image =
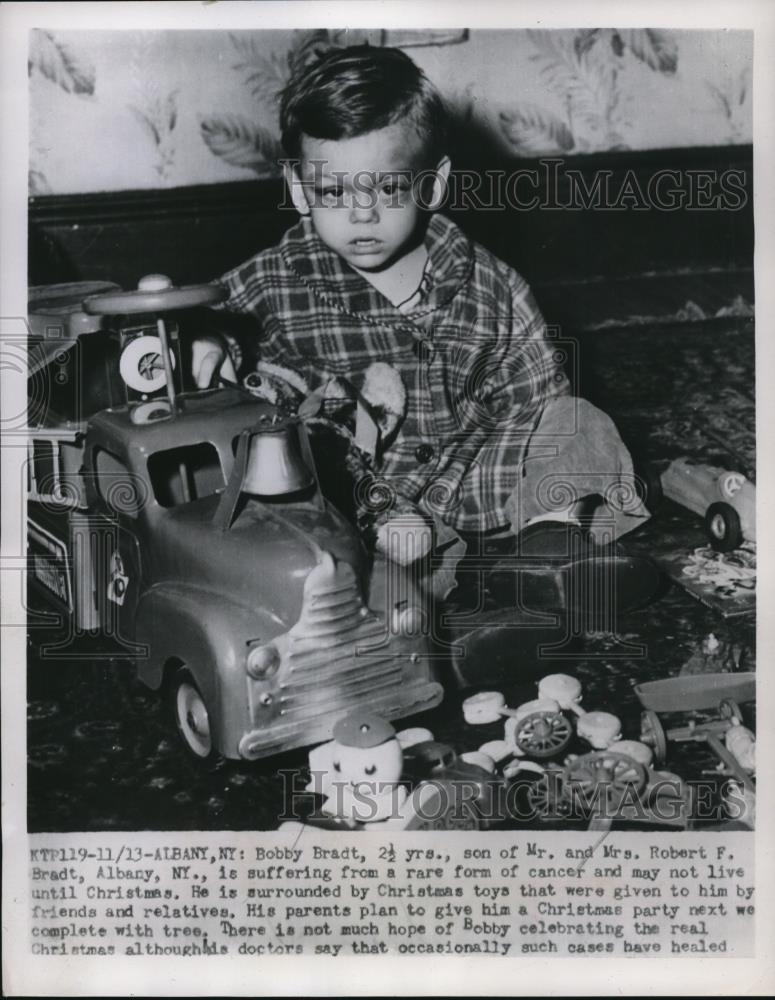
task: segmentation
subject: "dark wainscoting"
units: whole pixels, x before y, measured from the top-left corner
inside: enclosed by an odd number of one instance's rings
[[[707,315],[739,294],[749,301],[753,298],[752,260],[753,256],[752,147],[739,146],[613,153],[553,160],[492,162],[477,192],[458,177],[455,198],[463,204],[448,211],[465,230],[515,267],[531,282],[549,321],[585,325],[624,318],[634,310],[649,315],[675,312],[690,298],[705,294]],[[35,284],[92,279],[109,279],[131,289],[144,272],[167,272],[177,284],[208,280],[276,241],[295,218],[279,181],[250,181],[167,190],[36,197],[29,201],[29,282]],[[524,205],[537,197],[536,207],[492,207],[491,186],[497,170],[502,172],[501,186]],[[656,178],[663,171],[660,190],[663,201],[674,189],[678,206],[672,211],[654,204]],[[592,205],[570,207],[574,192],[592,192]],[[697,207],[685,203],[691,199],[714,203],[719,207]],[[641,191],[647,204],[638,206]]]

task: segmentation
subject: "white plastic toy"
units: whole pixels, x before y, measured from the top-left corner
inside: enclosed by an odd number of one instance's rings
[[[577,728],[578,735],[587,741],[595,750],[605,750],[618,740],[621,734],[621,722],[619,718],[610,713],[599,711],[583,713],[578,719]]]
[[[499,739],[486,742],[479,747],[479,752],[485,754],[498,763],[513,755],[513,750],[510,744],[505,740]]]
[[[460,754],[460,760],[478,766],[482,768],[490,773],[494,773],[496,765],[495,760],[487,753],[480,751],[471,751]]]
[[[396,733],[396,737],[403,750],[420,743],[435,740],[432,732],[426,728],[420,727],[411,727]]]
[[[464,700],[462,706],[464,718],[467,723],[475,725],[498,722],[505,708],[505,696],[499,692],[480,692]]]
[[[376,822],[395,816],[406,800],[407,791],[400,783],[403,766],[403,752],[392,725],[380,717],[368,714],[353,714],[341,719],[334,728],[334,740],[311,751],[309,757],[310,769],[314,774],[307,790],[320,792],[327,797],[321,812],[345,819],[363,822]]]
[[[755,759],[756,739],[753,733],[744,726],[739,724],[730,726],[725,735],[725,746],[742,768],[747,772],[751,774],[755,773],[756,767]]]
[[[503,713],[511,716],[505,724],[505,738],[515,756],[521,757],[527,755],[540,759],[555,756],[563,751],[571,741],[573,730],[570,721],[562,714],[564,710],[571,711],[580,717],[585,713],[581,707],[582,687],[578,680],[564,673],[544,676],[538,684],[538,698],[523,704],[515,710],[507,709]]]
[[[556,699],[548,697],[541,697],[543,698],[534,699],[522,704],[515,709],[510,709],[506,710],[512,720],[519,720],[537,712],[560,712],[560,704]],[[507,719],[507,726],[509,721],[512,721]]]
[[[608,748],[611,752],[625,755],[641,764],[646,768],[650,768],[653,761],[653,751],[645,744],[635,740],[617,740],[611,744]]]
[[[552,674],[542,678],[538,685],[538,692],[539,698],[551,698],[558,702],[561,709],[572,711],[577,714],[582,714],[583,710],[580,706],[582,695],[582,686],[576,678],[565,674]]]

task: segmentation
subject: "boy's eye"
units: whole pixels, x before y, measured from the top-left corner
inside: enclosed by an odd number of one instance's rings
[[[344,194],[344,189],[336,187],[330,187],[319,190],[319,194],[323,205],[330,206],[340,203]]]
[[[377,769],[376,765],[371,765],[364,768],[365,774],[370,776],[376,773]]]
[[[406,182],[400,179],[391,179],[383,182],[380,186],[380,190],[383,195],[392,196],[405,191],[408,186]]]

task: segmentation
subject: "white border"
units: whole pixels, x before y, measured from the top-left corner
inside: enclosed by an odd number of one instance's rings
[[[577,27],[605,25],[683,28],[752,29],[755,33],[754,98],[755,121],[757,370],[759,413],[759,639],[759,755],[761,775],[757,843],[757,939],[760,956],[755,960],[712,959],[575,961],[568,959],[506,961],[447,959],[443,963],[410,959],[310,959],[214,962],[200,959],[110,963],[89,960],[37,962],[24,952],[25,922],[14,903],[22,894],[25,875],[26,788],[21,753],[25,745],[24,630],[2,628],[3,684],[2,714],[4,875],[3,940],[4,991],[46,995],[147,994],[207,995],[462,994],[518,995],[541,994],[765,995],[775,988],[774,854],[772,713],[775,678],[769,664],[774,628],[771,558],[775,541],[773,525],[773,454],[766,431],[775,424],[772,386],[775,328],[775,279],[773,165],[775,161],[775,5],[767,0],[681,0],[651,0],[647,2],[530,0],[519,2],[351,2],[300,2],[134,3],[5,3],[0,6],[0,221],[0,318],[26,315],[27,30],[35,25],[56,28],[166,28],[209,29],[330,26],[377,27]],[[2,541],[5,558],[19,552],[20,500],[7,490],[3,494]],[[3,483],[18,482],[20,448],[2,455]],[[6,381],[1,399],[4,414],[14,406],[13,387]],[[3,587],[4,617],[13,598],[12,588]]]

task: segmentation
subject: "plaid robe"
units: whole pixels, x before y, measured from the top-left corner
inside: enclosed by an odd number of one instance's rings
[[[306,217],[287,232],[278,246],[263,251],[219,279],[229,292],[225,310],[256,318],[260,359],[288,366],[306,377],[312,389],[333,377],[347,378],[359,391],[367,368],[375,361],[387,362],[400,373],[407,392],[407,413],[396,436],[380,459],[379,472],[384,487],[425,510],[433,519],[461,532],[485,531],[509,525],[505,507],[521,476],[526,445],[548,398],[569,392],[561,366],[562,354],[546,334],[544,322],[525,281],[512,269],[466,237],[454,223],[439,214],[430,220],[425,240],[429,258],[425,279],[408,312],[395,306],[321,241]]]

